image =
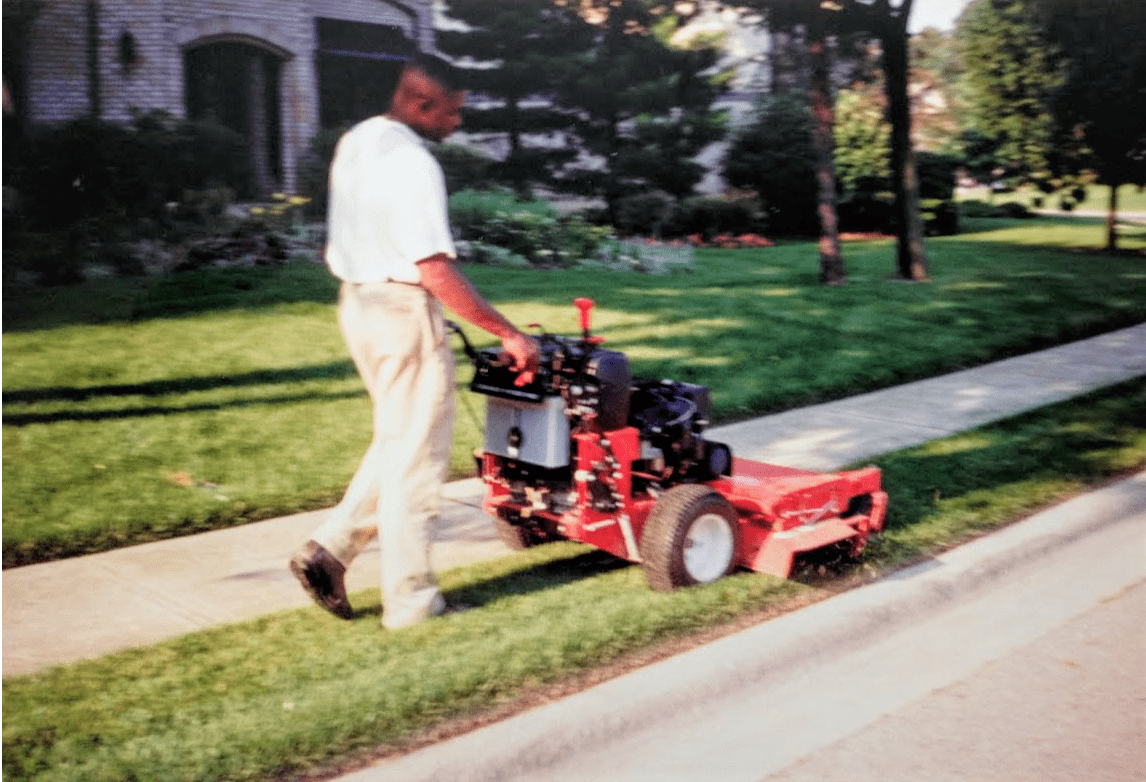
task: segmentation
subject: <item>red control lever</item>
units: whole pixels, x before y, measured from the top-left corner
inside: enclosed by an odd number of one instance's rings
[[[580,323],[583,333],[584,339],[589,339],[591,324],[591,311],[595,303],[592,299],[586,298],[576,298],[574,304],[580,309]]]

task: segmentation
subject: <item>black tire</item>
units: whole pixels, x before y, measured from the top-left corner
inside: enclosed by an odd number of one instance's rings
[[[683,484],[671,488],[658,500],[643,529],[640,545],[642,564],[650,587],[657,591],[668,592],[676,588],[714,581],[727,575],[735,569],[740,543],[740,523],[736,512],[728,500],[707,485]]]

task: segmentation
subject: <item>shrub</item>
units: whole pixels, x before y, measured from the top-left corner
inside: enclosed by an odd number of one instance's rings
[[[450,218],[453,229],[464,245],[466,260],[485,263],[520,263],[522,259],[531,265],[569,267],[595,254],[602,239],[609,233],[609,229],[591,226],[578,216],[561,217],[548,202],[536,200],[523,201],[504,188],[490,191],[463,190],[450,198]]]
[[[669,194],[659,191],[647,191],[619,198],[614,204],[614,227],[620,235],[652,237],[662,237],[673,223],[676,210],[676,200]]]
[[[979,200],[970,200],[961,203],[958,208],[962,216],[968,218],[997,218],[1026,219],[1035,215],[1023,205],[1016,202],[1009,202],[995,206]]]
[[[489,223],[510,214],[527,212],[555,219],[558,213],[548,202],[537,200],[524,201],[507,188],[498,187],[486,190],[465,189],[450,196],[449,203],[451,225],[456,233],[463,239],[480,239],[485,232]]]
[[[874,191],[864,190],[844,198],[836,205],[840,230],[850,232],[891,232],[894,228],[894,217],[893,213],[894,195],[887,191]]]
[[[670,232],[671,236],[685,236],[700,235],[707,242],[717,235],[728,234],[736,235],[757,233],[762,234],[768,230],[767,218],[759,198],[753,193],[734,192],[718,197],[696,197],[685,200],[679,207]]]
[[[58,230],[107,215],[128,218],[163,218],[167,202],[177,201],[185,191],[227,186],[243,194],[250,193],[251,179],[247,145],[241,135],[220,126],[202,122],[177,121],[168,114],[156,111],[137,116],[132,126],[83,118],[60,125],[42,126],[32,129],[21,159],[10,170],[22,197],[23,215],[33,229]]]
[[[445,175],[448,192],[455,193],[467,189],[480,188],[488,183],[493,160],[484,155],[459,144],[435,144],[430,146],[430,150],[441,166]]]
[[[305,213],[310,219],[323,219],[326,215],[328,203],[328,185],[329,169],[338,140],[348,127],[340,127],[331,129],[323,129],[312,138],[307,151],[300,161],[297,173],[299,193],[309,199]]]
[[[929,235],[952,235],[958,232],[958,214],[957,209],[953,201],[935,198],[921,198],[920,207],[925,227],[925,232]]]
[[[1027,219],[1035,216],[1027,207],[1020,203],[1014,202],[1007,202],[996,207],[994,216],[1017,219]]]
[[[918,152],[916,156],[916,166],[919,183],[920,199],[936,199],[944,201],[949,201],[953,199],[956,185],[957,172],[960,162],[957,158],[951,156],[926,152]]]
[[[920,206],[926,233],[930,235],[950,235],[958,232],[958,210],[954,201],[956,173],[960,161],[953,157],[925,152],[917,154],[916,167],[919,184]],[[839,223],[841,231],[895,233],[897,223],[894,207],[894,194],[888,190],[888,180],[868,177],[856,180],[853,191],[844,196],[838,204]]]
[[[731,143],[723,167],[724,178],[735,187],[749,189],[757,193],[767,214],[770,232],[797,235],[817,234],[819,230],[815,173],[815,157],[811,142],[812,118],[805,99],[796,93],[766,99],[758,106],[756,118]]]

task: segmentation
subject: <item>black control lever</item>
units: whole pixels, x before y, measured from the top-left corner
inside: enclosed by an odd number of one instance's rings
[[[481,357],[469,341],[462,329],[456,322],[449,320],[444,321],[446,326],[460,337],[463,343],[463,349],[466,355],[475,366],[478,366],[482,361]]]

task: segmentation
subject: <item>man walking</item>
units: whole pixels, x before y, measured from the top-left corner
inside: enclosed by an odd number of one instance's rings
[[[454,416],[454,362],[442,316],[442,304],[460,317],[500,338],[521,383],[531,381],[539,356],[537,343],[512,325],[479,294],[455,265],[443,172],[421,140],[442,141],[459,128],[464,97],[448,63],[431,55],[418,55],[405,66],[388,112],[358,124],[339,140],[331,167],[326,261],[332,273],[342,281],[338,312],[340,326],[352,357],[373,401],[374,438],[342,501],[290,561],[291,570],[316,603],[342,619],[354,616],[344,588],[345,569],[377,534],[381,540],[383,625],[392,629],[416,624],[447,609],[428,559],[430,529],[449,462]]]

